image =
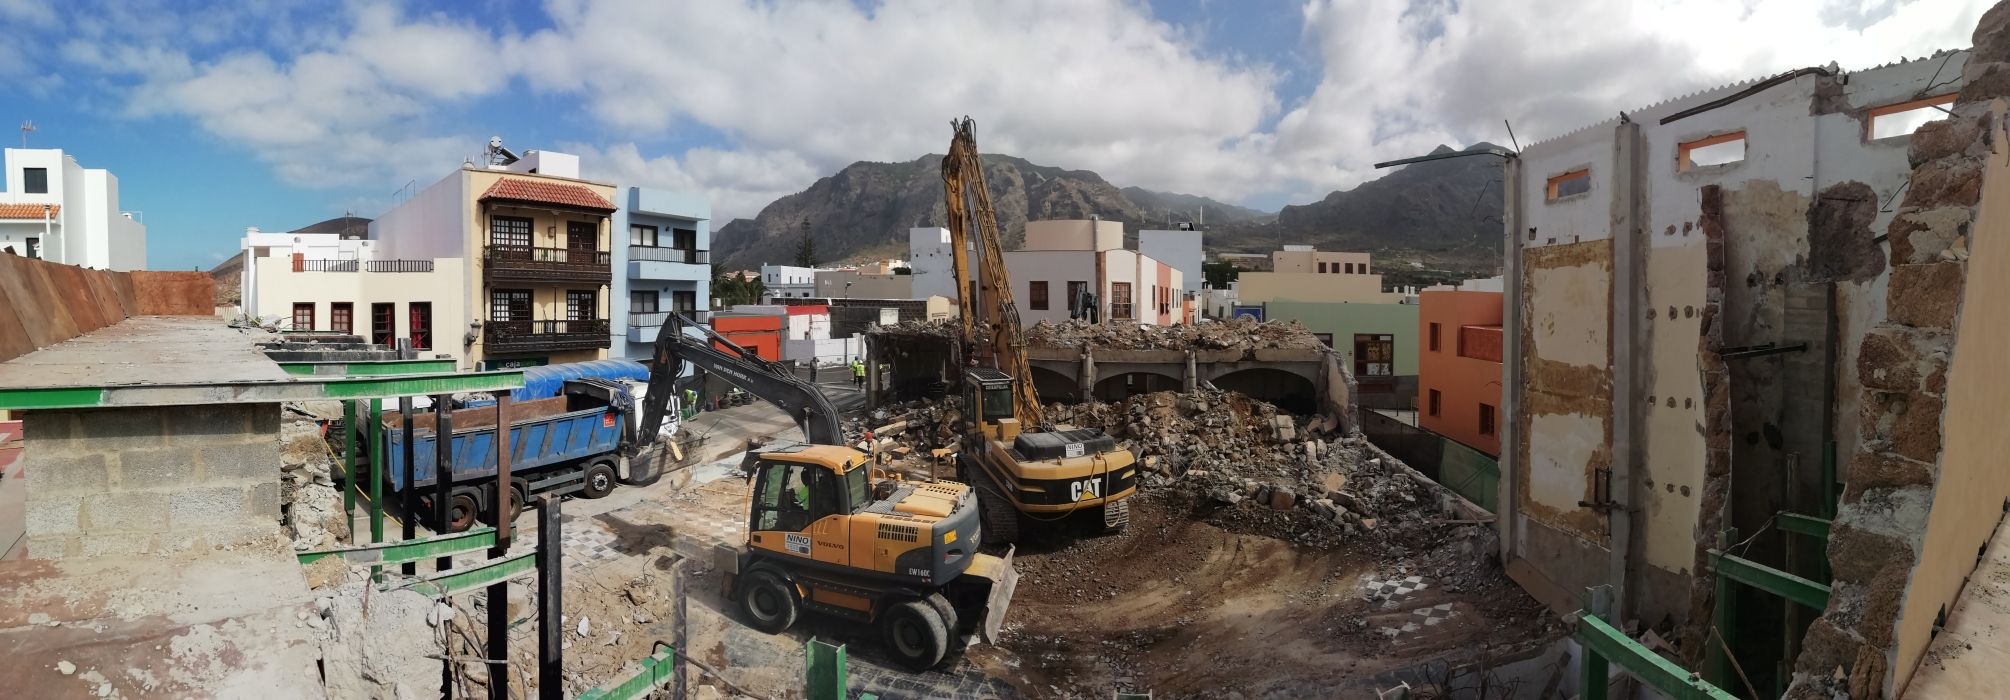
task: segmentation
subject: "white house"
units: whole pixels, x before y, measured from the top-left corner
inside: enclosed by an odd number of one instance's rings
[[[761,278],[766,290],[762,303],[772,303],[775,298],[807,298],[816,295],[816,273],[825,269],[806,267],[767,264],[763,264],[760,270]]]
[[[12,248],[16,254],[86,267],[124,271],[146,269],[146,229],[131,213],[119,210],[117,178],[104,169],[87,169],[59,149],[8,149],[4,150],[5,189],[0,192],[0,249]]]
[[[242,307],[244,314],[291,329],[329,331],[358,334],[370,342],[394,347],[403,340],[426,356],[458,356],[459,334],[468,320],[462,301],[466,266],[463,258],[398,259],[379,254],[379,241],[362,238],[370,221],[345,216],[291,232],[265,232],[251,227],[243,238]]]

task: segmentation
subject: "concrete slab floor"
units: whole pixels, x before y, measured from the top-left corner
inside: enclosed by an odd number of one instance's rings
[[[19,697],[318,697],[323,693],[316,665],[320,654],[314,631],[302,623],[303,615],[314,613],[314,604],[296,560],[275,541],[272,546],[177,559],[0,562],[0,659],[0,687]]]
[[[0,364],[0,387],[25,388],[183,384],[225,384],[255,382],[288,382],[290,378],[278,365],[256,351],[253,342],[271,334],[230,328],[218,319],[207,317],[138,316]]]

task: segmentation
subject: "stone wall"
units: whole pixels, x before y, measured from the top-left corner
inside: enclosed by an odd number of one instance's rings
[[[273,539],[279,535],[279,406],[275,404],[227,404],[221,405],[33,411],[26,414],[24,429],[35,439],[25,455],[31,467],[28,483],[26,531],[30,558],[45,559],[168,553]]]
[[[1987,213],[1981,204],[1987,163],[2001,160],[2006,146],[1995,139],[2010,85],[2010,7],[2000,3],[1983,16],[1964,70],[1964,85],[1950,119],[1923,125],[1911,138],[1912,175],[1902,206],[1888,228],[1892,264],[1885,320],[1863,337],[1855,362],[1862,384],[1858,447],[1842,477],[1846,484],[1828,547],[1834,590],[1823,616],[1808,629],[1788,698],[1897,698],[1915,669],[1939,614],[1950,606],[1975,563],[1975,552],[1995,527],[2010,480],[2000,467],[2002,430],[1975,421],[2000,421],[2010,380],[2001,370],[2001,350],[1970,335],[2010,335],[2010,328],[1986,316],[1964,319],[1963,309],[1974,303],[1980,313],[2003,302],[2002,298],[1978,298],[1969,281],[1970,249],[1988,249],[2005,266],[2010,260],[1993,249],[2010,244],[2008,212]],[[1987,166],[2004,205],[2010,202],[2010,165]]]

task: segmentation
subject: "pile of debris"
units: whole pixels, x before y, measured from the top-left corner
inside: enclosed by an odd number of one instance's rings
[[[1134,324],[1101,324],[1070,320],[1054,323],[1043,320],[1026,331],[1027,340],[1032,346],[1134,350],[1241,350],[1278,348],[1305,349],[1325,347],[1313,334],[1295,321],[1281,322],[1260,322],[1246,318],[1193,325],[1145,326]]]
[[[349,523],[343,512],[341,495],[333,481],[334,454],[326,438],[327,419],[340,414],[339,404],[332,402],[311,402],[307,404],[285,404],[281,431],[281,466],[282,476],[280,496],[283,521],[297,551],[333,549],[349,536]],[[316,404],[333,404],[333,408]]]
[[[1436,485],[1357,436],[1334,435],[1330,422],[1319,418],[1299,419],[1269,404],[1234,392],[1204,389],[1187,393],[1159,392],[1134,396],[1123,402],[1050,406],[1049,417],[1055,424],[1100,428],[1133,452],[1146,472],[1142,482],[1147,491],[1172,488],[1231,507],[1217,515],[1232,524],[1308,545],[1330,545],[1347,532],[1403,530],[1435,517],[1448,496]]]

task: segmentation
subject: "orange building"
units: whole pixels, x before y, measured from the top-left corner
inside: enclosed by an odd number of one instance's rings
[[[781,338],[784,315],[766,315],[714,314],[711,319],[713,330],[725,338],[742,347],[755,352],[759,357],[772,361],[781,361]]]
[[[1500,424],[1506,418],[1499,413],[1503,377],[1502,352],[1503,293],[1487,291],[1423,291],[1419,295],[1418,425],[1497,458],[1500,451]]]

